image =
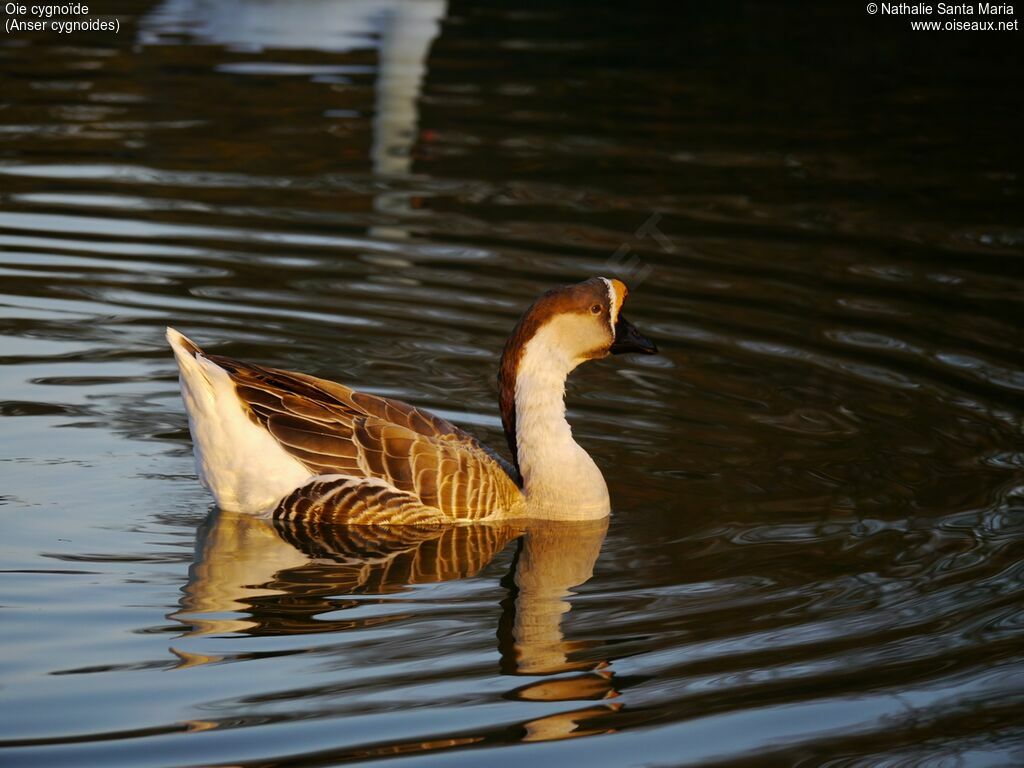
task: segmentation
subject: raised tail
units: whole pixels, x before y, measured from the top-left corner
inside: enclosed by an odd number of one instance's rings
[[[199,359],[203,352],[201,348],[190,339],[171,327],[167,327],[165,336],[175,355],[179,368],[182,393],[190,417],[193,411],[193,405],[190,400],[207,400],[213,396],[213,385],[209,377],[204,371]]]
[[[174,351],[176,356],[185,355],[193,358],[197,355],[202,354],[202,349],[190,339],[186,337],[175,329],[167,326],[165,335],[168,342]]]
[[[167,328],[166,335],[179,367],[181,391],[187,413],[199,481],[211,491],[221,509],[251,513],[269,513],[279,500],[310,477],[311,473],[282,448],[270,433],[250,419],[237,395],[233,381],[226,370],[207,358],[199,346],[173,328]]]

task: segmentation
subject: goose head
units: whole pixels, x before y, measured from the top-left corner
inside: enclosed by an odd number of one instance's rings
[[[569,367],[566,373],[585,361],[628,352],[656,354],[657,344],[644,336],[624,317],[623,308],[629,290],[622,280],[594,277],[585,281],[549,290],[537,299],[521,317],[505,347],[502,363],[512,377],[518,373],[528,346],[535,341],[542,341],[548,355],[548,364],[553,368]]]
[[[498,374],[503,425],[517,468],[523,463],[520,427],[527,427],[526,421],[564,422],[564,382],[569,373],[583,362],[629,352],[655,354],[658,347],[626,319],[622,309],[629,291],[621,280],[593,277],[582,282],[552,289],[540,296],[523,314],[505,345]],[[534,429],[536,435],[545,430]]]

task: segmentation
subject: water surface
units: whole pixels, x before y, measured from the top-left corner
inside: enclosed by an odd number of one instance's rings
[[[912,38],[837,5],[787,15],[757,3],[672,15],[653,5],[354,2],[206,2],[111,3],[122,33],[0,39],[0,500],[5,527],[0,564],[0,760],[6,765],[323,765],[372,760],[439,765],[1008,765],[1024,763],[1024,545],[1024,229],[1020,150],[1021,48],[995,37]],[[316,374],[429,408],[503,449],[494,372],[505,334],[539,291],[596,274],[620,277],[632,285],[630,319],[659,342],[663,355],[588,364],[571,379],[568,410],[575,434],[606,473],[615,510],[608,526],[399,533],[282,527],[219,513],[196,481],[173,361],[162,339],[168,323],[222,353]]]

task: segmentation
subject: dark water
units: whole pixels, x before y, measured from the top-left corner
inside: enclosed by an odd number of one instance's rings
[[[1024,764],[1024,343],[1024,212],[1020,34],[911,35],[899,19],[868,18],[860,4],[692,6],[545,4],[166,0],[104,6],[121,21],[121,33],[19,34],[0,39],[0,496],[4,525],[0,582],[0,762],[9,766],[319,765],[400,758],[404,764],[999,766]],[[321,375],[431,408],[503,448],[493,382],[498,351],[517,314],[542,289],[598,273],[631,283],[631,318],[660,342],[662,356],[590,364],[572,379],[569,408],[576,435],[606,473],[615,509],[609,525],[410,534],[289,529],[218,514],[194,479],[190,444],[163,327],[170,323],[222,352]]]

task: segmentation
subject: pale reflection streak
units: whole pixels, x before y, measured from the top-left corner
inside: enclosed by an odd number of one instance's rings
[[[447,0],[311,0],[299,3],[289,0],[166,0],[140,22],[140,43],[161,44],[167,35],[186,34],[191,38],[240,50],[316,50],[334,54],[376,49],[377,55],[372,144],[370,152],[373,174],[401,178],[412,171],[412,151],[416,141],[419,116],[418,101],[426,74],[429,51],[441,30],[441,23],[447,12]],[[375,211],[401,218],[413,211],[409,193],[392,189],[383,189],[373,198]],[[372,226],[370,236],[386,239],[406,239],[410,232],[401,226]],[[278,73],[303,73],[304,65],[280,66]],[[271,64],[256,69],[256,75],[274,71]],[[314,65],[305,67],[314,76],[323,72]]]
[[[561,617],[572,609],[567,599],[572,589],[590,579],[607,531],[606,519],[569,523],[531,521],[520,541],[516,560],[506,584],[510,584],[510,599],[504,602],[506,610],[499,628],[499,643],[502,648],[503,668],[506,673],[544,677],[510,692],[513,698],[524,701],[566,701],[611,699],[618,696],[613,673],[607,662],[573,658],[573,653],[584,649],[585,643],[565,640]],[[605,733],[611,730],[605,718],[622,707],[617,703],[603,703],[585,709],[553,714],[524,723],[523,741],[545,741]],[[571,671],[580,673],[565,677],[547,677]]]
[[[187,636],[241,634],[252,636],[309,634],[353,630],[368,626],[365,621],[344,619],[345,607],[359,607],[360,601],[344,602],[345,595],[376,595],[398,592],[409,586],[474,577],[514,539],[518,548],[509,573],[502,582],[508,589],[497,631],[501,670],[506,674],[542,678],[511,690],[507,697],[525,702],[600,701],[584,709],[558,713],[522,723],[524,741],[561,739],[608,732],[607,716],[619,710],[620,704],[602,701],[619,695],[608,661],[577,658],[585,643],[565,639],[561,620],[571,610],[570,591],[590,579],[607,530],[607,520],[576,522],[529,521],[514,525],[447,527],[407,527],[382,528],[279,523],[215,511],[198,531],[196,553],[179,611],[172,617],[191,628]],[[186,667],[223,659],[174,649]]]

